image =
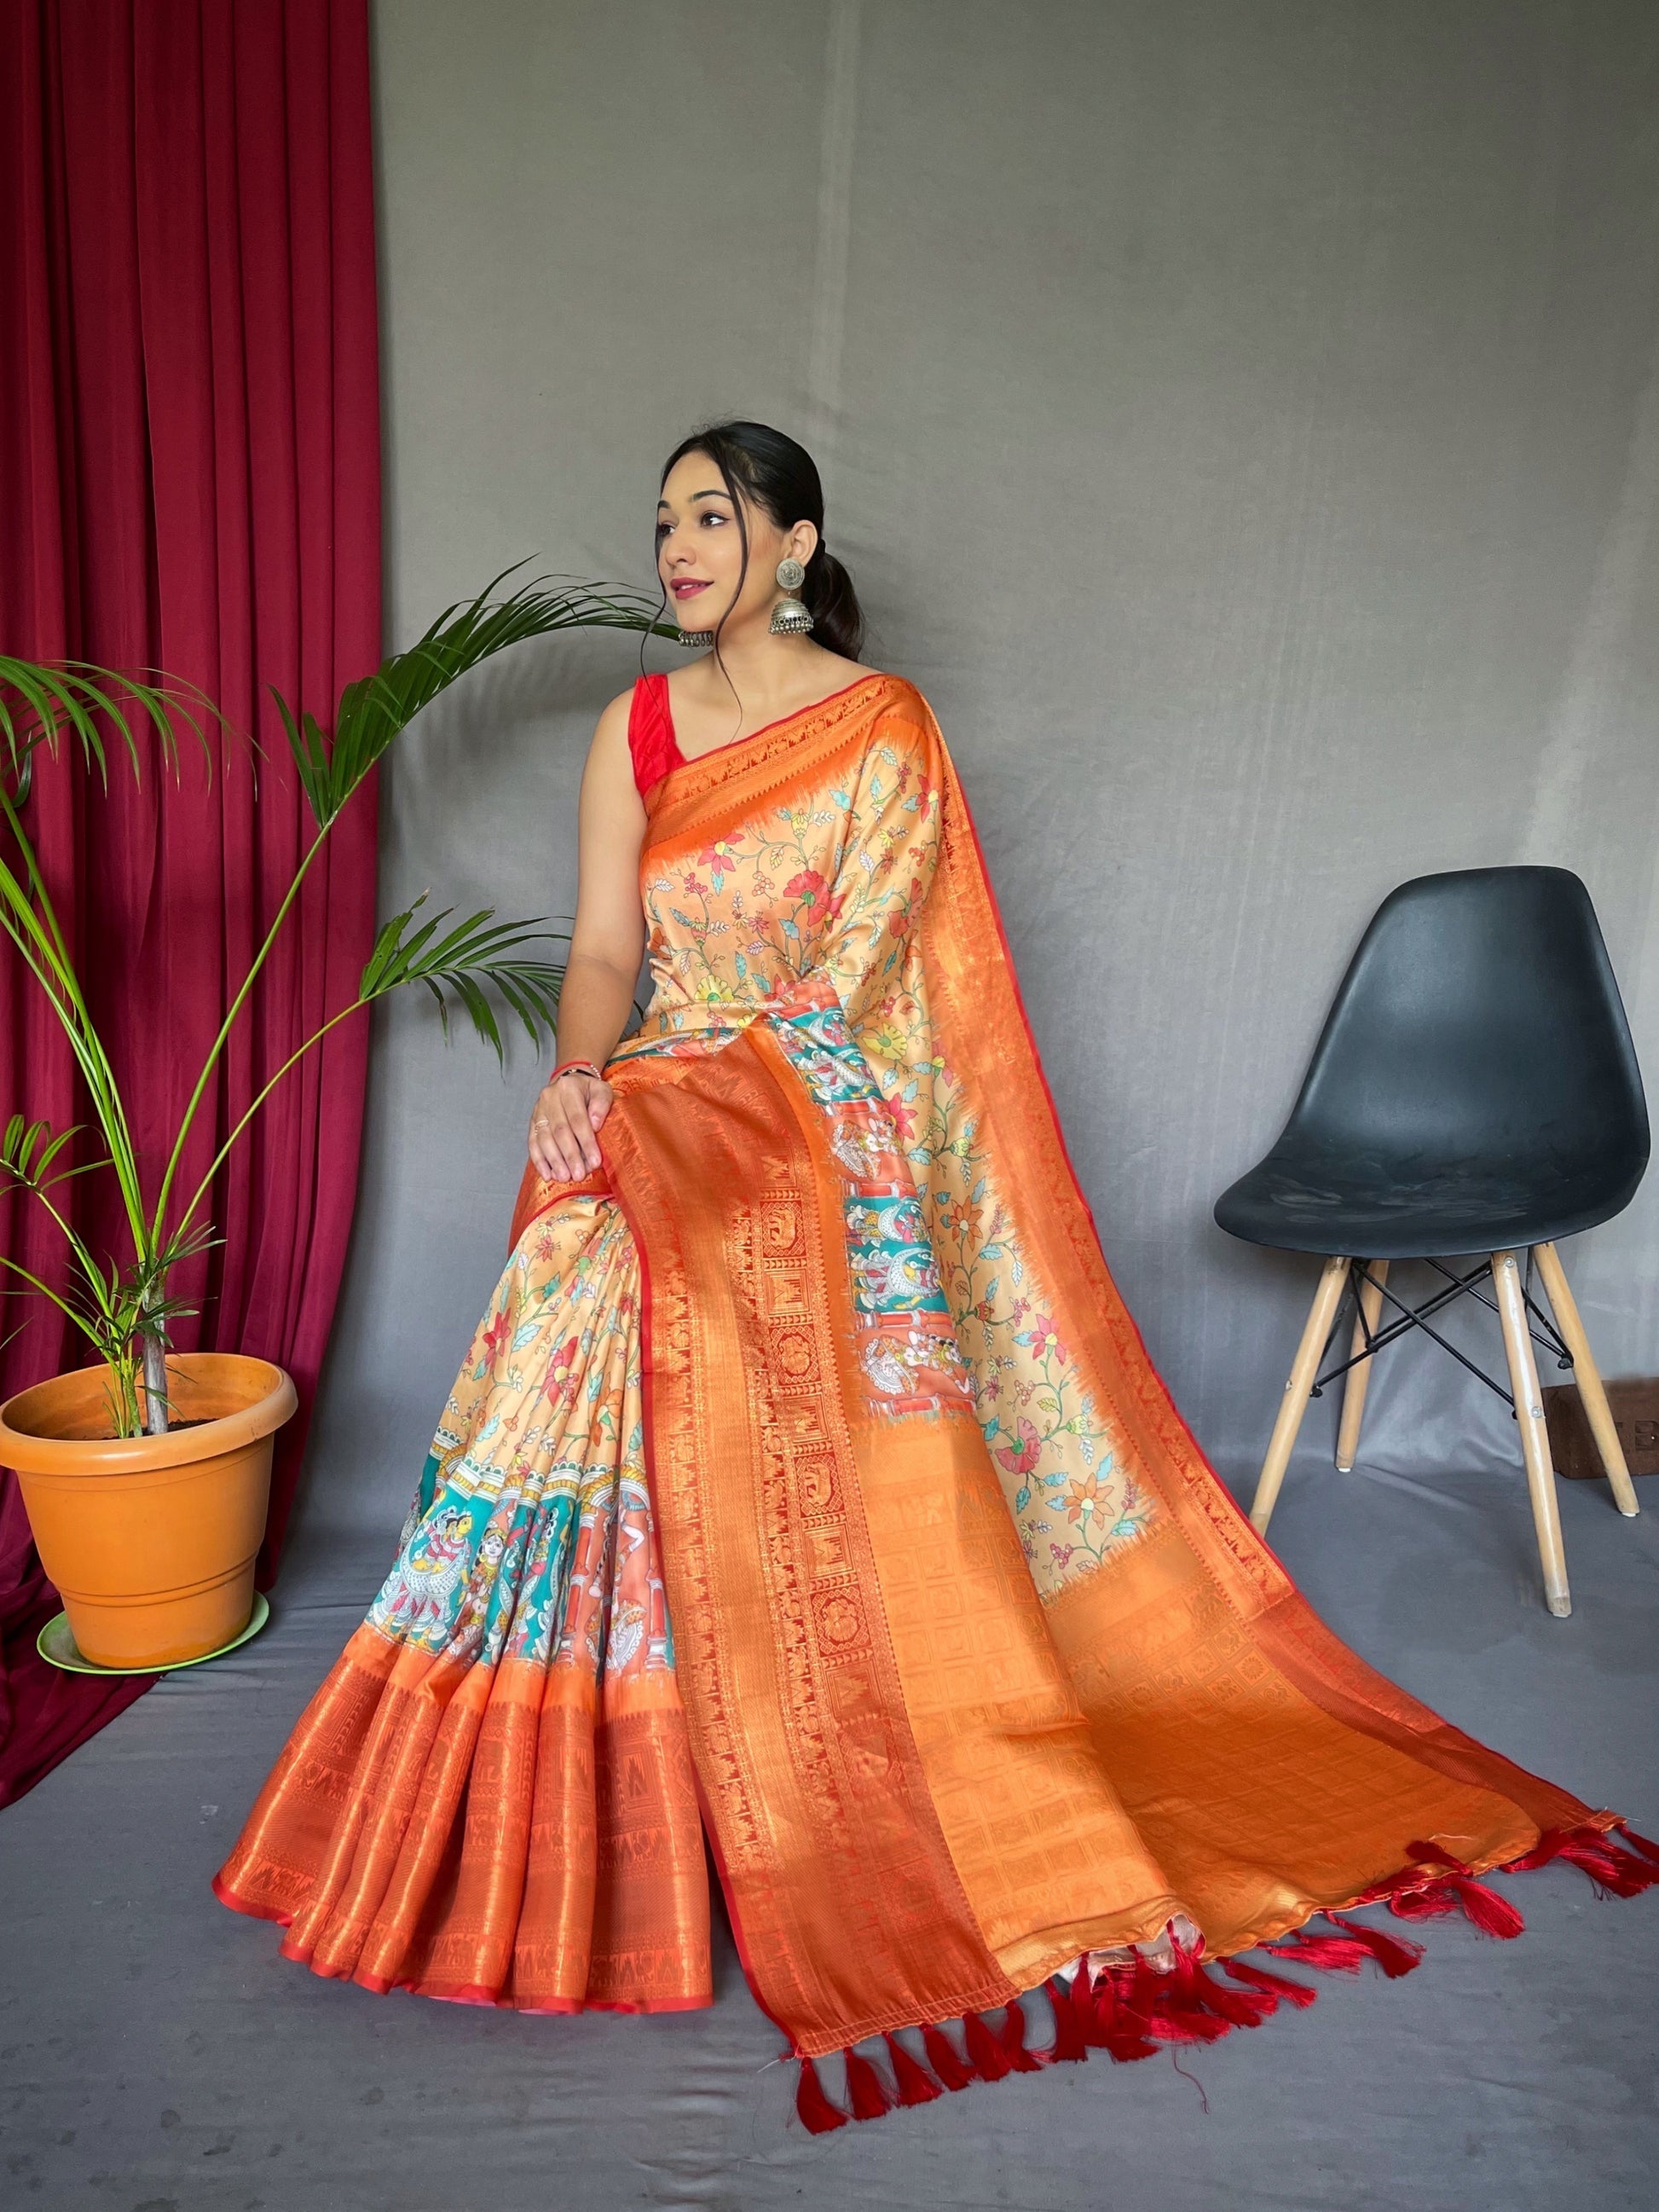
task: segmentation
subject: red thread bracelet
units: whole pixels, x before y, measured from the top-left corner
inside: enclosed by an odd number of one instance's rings
[[[550,1085],[564,1073],[573,1072],[589,1073],[598,1080],[604,1080],[603,1071],[597,1063],[590,1060],[574,1059],[556,1065],[547,1079]]]

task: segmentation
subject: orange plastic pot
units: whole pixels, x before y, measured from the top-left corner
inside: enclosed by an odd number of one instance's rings
[[[62,1596],[76,1646],[94,1663],[128,1668],[174,1665],[217,1650],[240,1634],[252,1613],[254,1563],[265,1529],[274,1434],[296,1410],[295,1387],[283,1369],[260,1359],[222,1353],[178,1353],[167,1361],[173,1419],[182,1424],[163,1436],[115,1439],[109,1435],[106,1370],[100,1366],[61,1376],[15,1396],[0,1407],[0,1463],[15,1470],[42,1565]]]

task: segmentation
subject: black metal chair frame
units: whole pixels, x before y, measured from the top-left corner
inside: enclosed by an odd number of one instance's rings
[[[1504,1401],[1514,1415],[1515,1395],[1429,1323],[1429,1317],[1468,1294],[1501,1318],[1499,1305],[1480,1285],[1489,1271],[1486,1261],[1459,1277],[1440,1260],[1426,1257],[1423,1262],[1447,1278],[1449,1287],[1437,1291],[1421,1306],[1411,1307],[1370,1271],[1370,1263],[1357,1260],[1349,1262],[1349,1281],[1321,1353],[1321,1364],[1328,1357],[1352,1302],[1357,1347],[1340,1364],[1319,1375],[1308,1393],[1312,1400],[1321,1399],[1326,1388],[1414,1328],[1419,1329]],[[1534,1344],[1554,1355],[1559,1370],[1571,1370],[1575,1364],[1572,1352],[1552,1319],[1534,1298],[1534,1257],[1528,1250],[1522,1299],[1530,1320],[1529,1331]],[[1377,1331],[1368,1321],[1361,1300],[1361,1285],[1366,1285],[1399,1311],[1401,1317]]]

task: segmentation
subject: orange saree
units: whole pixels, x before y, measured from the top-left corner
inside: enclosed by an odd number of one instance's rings
[[[362,1984],[540,2010],[654,2009],[709,2002],[706,1832],[754,1995],[802,2060],[799,2112],[816,2129],[1098,2047],[1121,2058],[1222,2033],[1312,1996],[1282,1966],[1406,1972],[1419,1948],[1349,1912],[1382,1901],[1408,1919],[1461,1908],[1497,1935],[1521,1923],[1479,1875],[1565,1856],[1623,1895],[1659,1879],[1659,1854],[1617,1821],[1481,1747],[1373,1672],[1319,1621],[1206,1464],[1154,1370],[1111,1281],[1040,1069],[965,799],[931,710],[909,683],[874,673],[817,707],[688,763],[635,715],[649,822],[640,866],[654,992],[643,1024],[612,1056],[601,1170],[578,1184],[525,1179],[507,1268],[446,1409],[391,1577],[293,1734],[216,1886],[225,1903],[284,1922],[288,1954]],[[832,2101],[812,2061],[841,2051],[846,2106]]]

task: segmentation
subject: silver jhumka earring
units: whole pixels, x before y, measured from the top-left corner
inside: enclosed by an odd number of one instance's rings
[[[771,635],[803,635],[813,629],[812,617],[797,595],[805,580],[805,569],[799,561],[790,556],[780,562],[775,572],[777,584],[787,595],[774,607],[769,627]]]

